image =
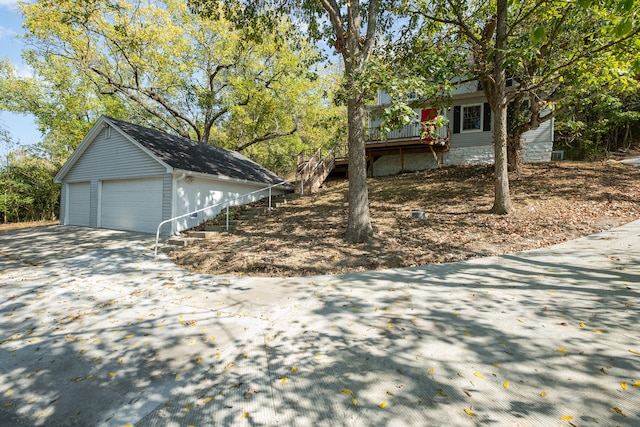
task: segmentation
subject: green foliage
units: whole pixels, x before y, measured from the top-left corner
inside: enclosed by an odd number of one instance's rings
[[[6,96],[0,95],[0,108],[34,113],[45,136],[45,147],[60,158],[65,158],[79,143],[90,127],[100,115],[105,114],[157,128],[204,142],[210,142],[236,149],[291,135],[309,124],[302,119],[309,110],[319,110],[317,91],[320,85],[312,68],[321,56],[296,30],[288,20],[280,20],[272,31],[262,33],[259,40],[251,39],[245,30],[239,29],[222,15],[210,20],[190,12],[184,1],[168,0],[141,3],[128,0],[100,1],[68,0],[56,1],[43,0],[22,6],[27,42],[31,47],[24,56],[39,78],[21,78],[7,69],[8,78],[4,83]]]
[[[55,219],[59,210],[60,186],[52,182],[59,165],[42,158],[41,154],[31,150],[23,149],[9,153],[5,163],[0,169],[0,210],[3,222],[13,222],[47,220]]]

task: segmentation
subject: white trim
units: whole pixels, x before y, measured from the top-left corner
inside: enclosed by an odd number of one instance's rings
[[[96,226],[97,228],[101,228],[102,224],[102,186],[103,180],[98,180],[97,189],[97,211]]]
[[[471,133],[482,132],[483,130],[484,107],[483,103],[479,103],[475,104],[461,105],[460,120],[460,133]],[[470,129],[464,130],[464,112],[466,108],[477,107],[480,106],[479,129]]]
[[[192,176],[196,178],[201,178],[215,181],[226,182],[230,182],[251,185],[261,188],[278,184],[273,184],[262,182],[253,181],[234,178],[228,177],[221,175],[213,175],[199,172],[195,172],[186,170],[176,169],[172,172],[175,174],[183,174],[187,176]],[[283,183],[289,183],[285,180],[282,180]]]
[[[69,191],[69,183],[64,183],[65,189],[65,210],[64,214],[63,225],[68,225],[69,221],[69,204],[70,200]]]

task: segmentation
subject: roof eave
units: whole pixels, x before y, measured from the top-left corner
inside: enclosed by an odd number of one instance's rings
[[[270,184],[263,182],[234,178],[222,175],[215,175],[187,170],[181,169],[174,169],[173,172],[174,174],[190,176],[226,182],[238,183],[242,184],[253,185],[259,187],[271,187],[276,186],[282,184],[293,189],[294,187],[289,181],[284,180],[279,184]]]

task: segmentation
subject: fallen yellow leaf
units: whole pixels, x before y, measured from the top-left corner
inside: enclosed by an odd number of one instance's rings
[[[563,353],[567,351],[567,349],[563,347],[559,348],[558,348],[557,352]]]
[[[387,403],[388,402],[385,401],[381,402],[378,406],[381,408],[385,408],[387,404]]]
[[[119,358],[118,361],[119,364],[122,364],[124,362],[124,358]]]
[[[509,381],[507,381],[503,383],[503,386],[505,389],[509,387]]]
[[[521,323],[525,323],[523,322],[525,321],[519,318],[517,318],[517,321]]]
[[[493,363],[492,365],[497,367],[501,367],[501,364],[499,363]]]
[[[187,404],[186,406],[185,404],[184,410],[189,411],[193,409],[192,405],[191,404]]]
[[[624,417],[626,417],[626,415],[620,408],[616,407],[613,407],[609,409],[611,410],[611,411],[620,415]]]
[[[585,325],[585,323],[581,322],[579,324],[580,327],[584,327]]]
[[[433,374],[435,372],[435,368],[431,368],[428,372],[428,374]]]
[[[446,397],[449,395],[445,393],[443,389],[439,388],[441,389],[437,389],[438,394],[444,397]]]
[[[638,351],[634,351],[636,350],[629,349],[628,351],[634,354],[639,355],[640,355],[640,352]]]
[[[246,412],[242,414],[241,418],[244,419],[248,417],[250,413],[248,412]]]
[[[466,331],[465,336],[469,337],[473,336],[468,332],[467,333]]]
[[[470,410],[465,408],[464,411],[467,415],[472,416],[472,417],[475,416],[475,413]]]
[[[112,377],[114,377],[118,374],[111,372],[108,374]]]
[[[134,334],[130,334],[126,336],[125,335],[125,339],[129,339],[134,337],[136,335]]]
[[[203,403],[207,403],[213,400],[213,398],[212,397],[208,397],[204,399],[203,402]]]
[[[603,333],[604,331],[600,329],[597,329],[592,331],[595,333]]]
[[[352,397],[352,404],[355,406],[359,405],[358,404],[358,400],[354,397],[353,399]]]
[[[348,389],[342,389],[342,393],[353,396],[354,395],[352,391]]]
[[[542,397],[546,397],[547,395],[547,393],[543,391],[543,392],[540,393],[541,398]]]
[[[181,379],[181,375],[180,374],[176,374],[175,377],[176,381],[177,380]]]
[[[481,374],[477,372],[473,372],[475,373],[473,375],[481,379],[484,379],[484,376]]]
[[[281,384],[285,384],[288,380],[288,379],[286,376],[282,378],[281,383]]]
[[[563,420],[569,421],[573,420],[573,417],[571,416],[566,415],[564,416],[559,417]]]
[[[623,390],[626,390],[627,388],[627,383],[625,382],[621,382],[620,385]]]
[[[389,329],[392,329],[394,327],[393,324],[391,324],[387,325],[388,330]]]
[[[196,362],[198,364],[202,363],[201,362],[201,358],[199,357],[197,357]]]
[[[640,387],[640,381],[637,381],[633,383],[632,386],[635,387]]]
[[[293,374],[294,372],[294,374],[298,372],[298,367],[293,367],[290,369]]]

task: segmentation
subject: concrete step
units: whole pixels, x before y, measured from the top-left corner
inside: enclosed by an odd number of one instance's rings
[[[185,247],[189,246],[194,243],[201,240],[201,239],[189,237],[173,237],[168,239],[166,243],[169,245],[181,247]]]
[[[187,234],[189,238],[203,239],[207,239],[214,238],[217,234],[217,232],[211,231],[189,231]]]
[[[227,231],[226,225],[206,225],[205,228],[205,232],[211,232],[215,233]],[[229,224],[229,231],[235,229],[236,225],[233,225]]]
[[[226,228],[226,223],[223,219],[223,221],[221,221],[216,224],[209,224],[205,225],[205,231],[218,231],[219,227]],[[234,228],[238,226],[241,222],[240,220],[230,220],[229,223],[229,229]],[[209,228],[214,228],[213,230],[209,230]]]

